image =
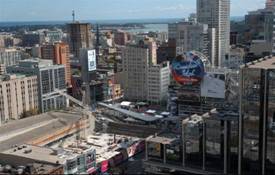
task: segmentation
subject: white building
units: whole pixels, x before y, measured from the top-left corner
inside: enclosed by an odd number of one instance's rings
[[[199,23],[208,24],[209,29],[210,28],[215,28],[216,32],[216,55],[214,60],[215,61],[211,63],[215,66],[223,66],[225,58],[226,58],[229,53],[230,39],[230,0],[197,0],[197,19]]]
[[[7,75],[0,75],[0,124],[10,120],[12,119],[15,120],[20,119],[23,112],[34,111],[32,112],[37,112],[38,110],[38,95],[37,76],[28,76],[28,77],[24,75],[11,75],[5,74]]]
[[[18,62],[22,59],[21,56],[21,52],[15,49],[16,48],[12,48],[10,49],[0,49],[0,64],[2,64],[6,66],[10,66],[18,64]]]
[[[148,68],[148,90],[147,101],[151,102],[152,103],[159,103],[165,101],[166,97],[167,99],[168,87],[170,83],[170,71],[169,62],[163,62],[162,64],[154,65]]]

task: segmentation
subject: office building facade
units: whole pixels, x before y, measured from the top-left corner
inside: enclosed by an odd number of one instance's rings
[[[128,35],[129,34],[123,31],[118,31],[120,30],[114,32],[114,40],[115,44],[120,45],[126,45],[126,44],[129,40]]]
[[[6,66],[10,66],[18,64],[18,62],[22,59],[21,56],[21,52],[15,49],[0,49],[0,64],[2,64]]]
[[[50,43],[61,42],[63,39],[63,34],[62,30],[46,30],[44,31],[45,37],[45,41]]]
[[[75,56],[79,58],[81,48],[93,48],[92,40],[92,36],[91,32],[92,28],[90,24],[88,23],[83,23],[75,22],[67,25],[67,27],[70,39],[70,52]]]
[[[177,132],[173,131],[165,132],[151,136],[146,139],[146,143],[145,158],[144,162],[145,172],[156,174],[171,174],[169,173],[178,174],[237,174],[238,144],[238,115],[227,114],[213,109],[207,113],[200,115],[191,115],[190,117],[186,117],[182,122],[181,131]]]
[[[181,22],[179,23],[169,24],[168,29],[169,27],[169,41],[174,40],[176,45],[176,54],[178,55],[184,52],[192,51],[193,50],[208,54],[207,36],[208,34],[208,26],[206,25],[196,23],[186,22]]]
[[[162,64],[157,64],[157,57],[156,53],[157,47],[155,42],[149,39],[144,39],[139,42],[139,44],[131,45],[127,45],[122,51],[122,61],[124,78],[123,82],[124,94],[125,98],[132,101],[146,101],[154,103],[160,103],[167,94],[169,82],[170,78],[168,78],[170,74],[169,68],[169,64],[166,62]]]
[[[29,33],[25,33],[22,38],[22,46],[25,47],[32,47],[38,44],[42,44],[45,40],[45,36],[44,33],[38,32],[27,32]]]
[[[42,59],[48,59],[53,60],[54,64],[63,65],[65,66],[65,70],[66,84],[69,88],[71,85],[71,74],[70,57],[69,45],[65,43],[56,43],[54,44],[47,44],[42,46],[41,49],[41,53]]]
[[[19,119],[23,117],[25,117],[21,115],[25,112],[38,112],[38,91],[37,76],[13,75],[6,74],[4,75],[0,75],[0,124],[6,122],[10,120],[15,120]]]
[[[274,10],[275,8],[275,1],[273,0],[266,0],[266,9],[270,10]]]
[[[223,62],[226,58],[229,52],[230,36],[230,0],[197,0],[197,18],[198,22],[204,24],[208,24],[209,29],[210,28],[215,28],[216,32],[215,33],[216,42],[215,57],[214,62],[212,62],[212,65],[217,66],[223,66]]]
[[[125,99],[126,98],[130,100],[139,100],[143,101],[147,100],[147,86],[148,88],[147,75],[149,62],[149,49],[145,47],[133,46],[127,46],[123,49],[122,54],[122,60],[124,76],[124,80],[123,82]]]
[[[274,16],[272,10],[270,9],[260,9],[255,11],[251,11],[246,15],[245,16],[245,25],[247,26],[246,39],[249,43],[250,42],[254,40],[264,40],[265,42],[272,43],[273,37],[273,20]]]
[[[53,60],[30,59],[19,61],[19,65],[15,66],[8,67],[7,70],[8,73],[20,73],[30,75],[36,75],[38,79],[38,90],[39,108],[40,112],[46,112],[51,110],[64,108],[68,106],[67,99],[58,92],[59,91],[66,92],[65,69],[65,65],[53,65]]]
[[[275,57],[267,57],[257,61],[251,62],[242,67],[241,71],[240,92],[240,101],[239,134],[239,174],[275,174],[275,153],[274,148],[275,140],[274,142],[275,134],[274,136],[275,112],[275,67],[274,65],[275,61]]]
[[[148,78],[147,76],[148,82],[148,90],[147,101],[152,102],[150,103],[155,103],[157,104],[162,102],[166,102],[168,90],[168,87],[170,83],[170,66],[168,61],[160,64],[154,65],[149,67],[148,72]]]

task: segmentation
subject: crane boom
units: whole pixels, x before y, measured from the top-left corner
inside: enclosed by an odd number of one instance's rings
[[[66,93],[64,93],[64,92],[57,89],[54,91],[56,92],[68,99],[82,108],[83,108],[82,115],[82,119],[89,119],[89,122],[91,130],[93,131],[95,127],[95,118],[90,109],[88,105],[86,105],[82,102],[73,97]],[[86,127],[85,125],[84,132],[84,139],[86,136]]]

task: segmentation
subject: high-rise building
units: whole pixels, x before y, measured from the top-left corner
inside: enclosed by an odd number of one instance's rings
[[[92,37],[91,30],[92,28],[90,24],[88,23],[83,23],[75,22],[67,25],[68,27],[68,31],[70,38],[70,52],[76,56],[77,57],[81,56],[80,55],[80,49],[83,48],[92,48],[93,46],[92,41]]]
[[[120,45],[126,45],[126,44],[128,41],[128,34],[126,32],[122,31],[118,31],[120,30],[114,32],[114,40],[115,44]]]
[[[150,39],[146,39],[141,41],[136,45],[129,45],[124,48],[122,52],[122,59],[124,78],[123,82],[124,92],[125,98],[129,100],[136,101],[148,101],[154,103],[160,103],[167,94],[169,82],[169,75],[170,73],[169,68],[169,64],[165,63],[161,65],[157,65],[156,56],[156,45],[154,41],[150,41]]]
[[[151,102],[152,103],[156,103],[166,102],[168,90],[168,87],[170,83],[170,68],[168,60],[167,62],[163,62],[160,64],[154,65],[149,67],[148,69],[148,73],[147,77],[148,81],[148,90],[147,101]]]
[[[48,59],[53,60],[54,64],[61,64],[65,66],[65,70],[66,84],[69,88],[71,85],[71,72],[70,59],[69,55],[70,53],[69,49],[69,45],[65,43],[56,43],[54,44],[46,44],[42,46],[41,51],[42,59]]]
[[[274,18],[273,14],[271,10],[264,9],[260,9],[255,11],[251,11],[246,15],[245,16],[245,25],[247,26],[246,37],[247,42],[251,42],[253,40],[263,40],[266,42],[271,43],[273,38],[273,18]]]
[[[32,47],[38,44],[42,44],[45,40],[45,36],[44,33],[42,33],[38,31],[36,32],[29,32],[24,34],[22,38],[22,46],[27,47]]]
[[[266,3],[266,9],[273,10],[275,9],[275,0],[267,0]]]
[[[272,42],[272,47],[273,45],[272,50],[272,55],[275,55],[275,24],[274,26],[275,22],[275,17],[274,19],[275,13],[275,1],[273,0],[267,0],[267,2],[272,1],[273,6],[271,7],[273,8],[269,8],[273,13],[273,22],[272,23],[273,27]],[[269,6],[265,7],[268,8],[268,7]]]
[[[0,75],[0,125],[5,122],[9,120],[14,120],[19,119],[21,118],[23,113],[32,111],[34,113],[38,111],[38,95],[37,76],[28,76],[22,75],[16,74],[18,75],[12,75],[6,74],[4,75]]]
[[[215,28],[216,32],[216,54],[214,62],[212,64],[215,66],[223,66],[223,62],[226,58],[229,52],[230,36],[230,0],[197,0],[197,18],[198,22],[204,24],[208,24],[209,29],[210,28]]]
[[[158,47],[157,52],[157,63],[159,64],[165,61],[170,61],[175,58],[176,58],[176,47],[171,46],[170,47],[168,43],[164,43]]]
[[[169,39],[173,39],[177,42],[176,43],[177,50],[182,50],[179,52],[187,52],[193,50],[200,51],[204,51],[205,47],[204,37],[204,33],[207,33],[207,25],[193,24],[195,23],[186,22],[183,22],[179,23],[169,24]]]
[[[199,174],[203,175],[210,174],[237,174],[237,163],[238,151],[236,141],[238,137],[238,115],[228,113],[214,109],[201,115],[196,115],[186,116],[171,127],[174,132],[166,131],[150,136],[146,139],[145,154],[145,158],[143,161],[143,166],[147,174],[170,174],[171,171],[174,174]],[[182,122],[181,126],[177,125]]]
[[[275,57],[266,57],[256,61],[248,63],[242,67],[240,72],[241,76],[240,87],[240,106],[239,129],[239,174],[275,174],[275,151],[274,147],[275,143],[275,63]]]
[[[129,99],[130,100],[147,100],[147,76],[148,66],[150,61],[149,54],[150,50],[147,46],[129,45],[124,48],[122,52],[122,60],[124,76],[124,80],[123,84],[124,88],[124,92],[125,98]]]
[[[0,49],[0,64],[2,64],[6,66],[10,66],[18,64],[18,62],[22,59],[21,56],[21,52],[15,49]]]
[[[63,33],[62,30],[51,30],[53,31],[49,30],[46,30],[44,31],[45,37],[46,42],[53,43],[62,41],[63,37]]]
[[[38,80],[38,92],[39,108],[40,112],[46,112],[51,110],[64,108],[68,106],[66,98],[64,96],[60,95],[59,91],[66,92],[65,71],[65,65],[54,65],[52,60],[34,59],[27,59],[25,60],[21,60],[17,66],[12,66],[7,68],[7,73],[20,73],[30,75],[36,75]]]
[[[176,47],[176,54],[179,55],[185,52],[192,51],[192,50],[201,52],[205,54],[207,56],[212,58],[213,60],[214,53],[211,53],[213,47],[215,47],[214,43],[212,41],[212,29],[208,29],[208,25],[207,24],[203,24],[188,22],[181,22],[179,23],[169,24],[169,40],[171,41],[175,41]]]

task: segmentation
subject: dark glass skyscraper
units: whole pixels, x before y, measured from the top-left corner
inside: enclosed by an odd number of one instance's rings
[[[241,70],[241,80],[240,84],[241,90],[240,108],[239,133],[239,174],[275,174],[275,58],[268,57],[255,61],[244,66]]]

